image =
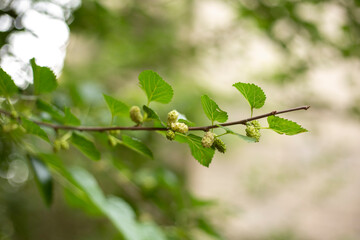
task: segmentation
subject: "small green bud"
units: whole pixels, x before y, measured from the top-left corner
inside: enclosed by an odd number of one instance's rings
[[[55,152],[57,152],[61,150],[61,140],[58,139],[54,141],[53,150]]]
[[[118,143],[117,138],[111,135],[108,135],[108,143],[113,147],[115,147]]]
[[[226,146],[224,142],[220,139],[219,138],[215,138],[214,142],[212,146],[216,148],[219,152],[224,153],[226,152]]]
[[[18,113],[14,110],[12,110],[11,113],[11,117],[16,118],[20,117],[19,116]]]
[[[110,134],[115,136],[120,134],[121,131],[119,130],[110,130],[109,133]]]
[[[60,144],[62,149],[67,150],[69,149],[69,144],[66,140],[62,140]]]
[[[130,117],[132,121],[138,124],[143,122],[143,116],[142,116],[140,108],[137,106],[132,106],[130,110]]]
[[[166,138],[171,141],[175,139],[175,135],[176,136],[174,131],[170,130],[168,130],[166,134]]]
[[[259,140],[261,136],[259,129],[254,127],[251,123],[249,124],[247,124],[247,126],[245,130],[246,131],[246,135],[249,137],[255,138],[257,143],[258,141],[259,143]]]
[[[215,138],[215,134],[211,132],[206,132],[204,135],[204,136],[201,141],[203,147],[208,148],[209,148],[213,145]]]
[[[170,125],[172,130],[176,132],[183,133],[184,133],[184,134],[188,132],[188,127],[185,123],[181,123],[177,122],[175,123],[171,123],[171,125]]]
[[[173,110],[169,112],[168,115],[167,122],[170,127],[171,123],[176,123],[178,118],[179,114],[176,110]]]

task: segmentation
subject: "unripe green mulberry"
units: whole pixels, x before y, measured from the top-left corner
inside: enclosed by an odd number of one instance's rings
[[[172,111],[168,113],[168,115],[167,122],[170,127],[171,123],[176,123],[178,118],[179,114],[176,110],[172,110]]]
[[[175,132],[171,130],[168,130],[166,134],[166,138],[171,141],[175,139]]]
[[[183,133],[187,133],[188,131],[188,127],[185,123],[181,123],[177,122],[175,123],[171,123],[171,125],[170,125],[172,130],[176,132]]]
[[[143,117],[141,113],[140,108],[137,106],[132,106],[130,110],[130,117],[132,121],[138,124],[143,122]]]
[[[262,127],[261,126],[259,122],[260,121],[255,120],[253,121],[251,121],[250,124],[251,124],[256,128],[258,129]]]
[[[215,138],[214,142],[212,146],[216,148],[219,152],[224,153],[226,152],[226,146],[224,142],[220,139],[219,138]]]
[[[255,138],[257,143],[258,142],[259,142],[260,137],[261,135],[259,129],[254,127],[250,122],[249,125],[248,123],[246,128],[245,132],[246,130],[246,135],[249,137]]]
[[[211,132],[206,132],[204,136],[201,141],[203,147],[208,148],[209,148],[213,145],[215,138],[215,134]]]

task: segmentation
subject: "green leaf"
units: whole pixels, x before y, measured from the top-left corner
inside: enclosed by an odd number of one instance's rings
[[[143,143],[139,140],[135,138],[126,135],[122,135],[122,144],[127,147],[139,153],[152,159],[153,159],[153,155],[150,149]]]
[[[212,148],[204,148],[201,143],[202,138],[198,136],[191,134],[187,135],[177,134],[175,140],[182,143],[186,143],[189,145],[192,155],[198,162],[204,166],[208,167],[211,162],[215,152],[216,151]]]
[[[147,118],[150,119],[156,120],[161,122],[160,118],[156,112],[150,108],[145,105],[143,105],[143,109],[146,114],[147,114]]]
[[[56,89],[57,85],[56,77],[55,75],[50,68],[46,67],[41,67],[36,64],[34,59],[33,57],[30,61],[32,67],[33,73],[33,77],[34,93],[37,94],[49,93]]]
[[[152,102],[153,101],[166,104],[167,103],[169,103],[172,99],[173,95],[173,91],[172,87],[159,76],[156,72],[150,70],[146,70],[139,74],[139,80],[141,88],[145,91],[146,94],[148,99],[148,103]]]
[[[248,142],[256,142],[256,139],[254,138],[249,137],[235,132],[228,128],[220,125],[216,125],[218,126],[226,131],[227,133],[238,136],[240,138]]]
[[[77,126],[81,124],[81,122],[76,116],[72,114],[69,108],[65,107],[64,113],[65,111],[64,123],[68,125],[70,125]]]
[[[308,132],[308,130],[307,130],[295,122],[282,118],[275,116],[269,116],[267,119],[269,126],[269,128],[280,134],[293,135],[298,134],[304,132]]]
[[[30,162],[31,167],[33,171],[38,188],[44,200],[46,205],[49,206],[51,205],[53,197],[53,183],[51,174],[47,166],[39,159],[33,156],[28,155],[28,158]]]
[[[254,108],[258,109],[260,108],[264,105],[266,98],[266,96],[262,89],[258,86],[254,84],[237,82],[239,83],[237,83],[233,84],[234,87],[238,89],[248,102],[252,110]]]
[[[189,126],[193,126],[196,124],[188,120],[186,116],[184,114],[180,113],[179,112],[178,121],[179,122],[184,123]]]
[[[129,113],[129,107],[124,103],[110,96],[103,94],[103,96],[113,117],[120,115],[128,115]]]
[[[14,94],[18,92],[18,89],[11,77],[1,68],[0,69],[0,95],[7,96],[5,97],[10,97]]]
[[[45,131],[42,129],[35,123],[27,119],[22,117],[21,119],[22,125],[28,134],[32,134],[37,136],[48,142],[50,142],[50,141]]]
[[[72,144],[76,147],[85,155],[91,159],[97,161],[95,160],[100,160],[100,153],[96,148],[93,142],[92,142],[83,136],[73,132],[72,135],[71,140]]]
[[[222,123],[227,121],[228,117],[227,112],[224,111],[220,109],[218,105],[211,99],[206,95],[202,95],[204,96],[201,96],[201,102],[205,113],[209,120],[213,121],[211,122],[217,121]]]
[[[56,107],[45,102],[40,99],[39,98],[36,102],[36,105],[37,109],[38,109],[49,114],[54,120],[58,122],[63,123],[63,118],[62,114]]]

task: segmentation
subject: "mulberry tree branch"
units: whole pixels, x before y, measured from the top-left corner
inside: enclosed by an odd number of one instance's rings
[[[133,127],[117,126],[106,127],[96,126],[75,126],[55,124],[44,122],[32,120],[35,123],[41,126],[51,128],[55,130],[64,130],[87,131],[91,131],[100,132],[116,130],[142,131],[166,131],[170,128],[160,127],[151,127],[131,126]],[[306,110],[310,108],[310,106],[302,106],[300,107],[292,108],[280,111],[273,111],[268,113],[237,121],[224,123],[222,124],[205,126],[193,127],[189,127],[189,131],[207,131],[214,128],[218,128],[220,126],[244,125],[248,122],[259,119],[265,118],[269,116],[282,114],[290,112],[302,110]],[[14,118],[12,114],[6,110],[0,109],[0,113],[7,116],[15,119],[20,122],[22,120],[19,118]]]

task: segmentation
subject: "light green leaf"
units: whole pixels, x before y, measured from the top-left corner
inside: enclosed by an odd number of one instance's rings
[[[100,160],[100,153],[96,148],[93,142],[89,140],[83,136],[73,132],[72,135],[71,140],[72,144],[76,147],[85,155],[91,159],[97,161],[95,160]]]
[[[141,224],[136,220],[136,216],[133,210],[130,205],[120,198],[115,196],[105,197],[103,193],[95,179],[90,173],[83,169],[79,168],[73,168],[70,172],[73,177],[82,189],[92,203],[99,208],[102,212],[113,224],[116,228],[121,234],[125,240],[143,240],[154,239],[165,240],[164,236],[161,231],[153,232],[147,231],[146,236],[144,231],[148,224]]]
[[[217,121],[222,123],[227,121],[228,117],[227,112],[224,111],[220,109],[218,105],[211,99],[206,95],[202,95],[204,96],[201,96],[201,102],[205,113],[209,120],[213,121],[211,122]]]
[[[0,95],[7,96],[5,97],[10,97],[14,94],[18,92],[18,89],[11,77],[1,68],[0,69]]]
[[[124,103],[110,96],[103,94],[103,96],[113,117],[120,115],[128,115],[129,113],[129,107]]]
[[[81,124],[81,122],[76,116],[72,114],[69,108],[65,107],[64,112],[65,112],[64,123],[68,125],[70,125],[77,126]]]
[[[159,76],[156,72],[150,70],[146,70],[139,74],[139,80],[141,88],[145,91],[146,94],[148,99],[148,103],[152,102],[153,101],[166,104],[167,103],[169,103],[172,99],[173,95],[173,91],[172,87]]]
[[[123,134],[122,137],[122,144],[127,147],[139,153],[152,159],[153,159],[153,155],[150,149],[143,143],[139,140],[137,139]]]
[[[256,142],[256,139],[254,138],[249,137],[235,132],[228,128],[220,125],[216,125],[218,126],[226,131],[227,133],[238,136],[240,138],[248,142]]]
[[[22,125],[28,134],[32,134],[37,136],[48,142],[50,142],[50,141],[45,131],[42,129],[35,123],[31,121],[26,119],[27,118],[21,118]]]
[[[33,73],[33,77],[34,93],[37,94],[49,93],[56,89],[57,85],[56,77],[55,75],[50,68],[46,67],[41,67],[36,64],[34,59],[33,57],[30,61],[32,67]]]
[[[258,86],[254,84],[237,82],[239,83],[237,83],[233,84],[234,87],[238,89],[248,102],[252,110],[254,108],[258,109],[260,108],[264,105],[266,98],[266,96],[262,89]]]
[[[207,167],[208,167],[211,162],[215,152],[216,151],[212,148],[204,148],[201,143],[202,138],[193,134],[185,135],[176,134],[176,136],[175,140],[182,143],[187,143],[189,146],[193,157],[201,164]]]
[[[304,128],[303,128],[298,124],[295,122],[282,118],[275,116],[269,116],[267,119],[269,126],[269,128],[280,134],[293,135],[298,134],[303,132],[307,132],[309,131]]]
[[[147,118],[150,119],[156,120],[161,122],[160,118],[156,112],[150,108],[145,105],[143,105],[143,109],[146,114],[147,114]]]
[[[63,123],[63,117],[61,112],[56,107],[45,102],[40,99],[36,100],[36,105],[37,109],[38,109],[49,114],[54,120],[58,122]]]
[[[53,183],[51,174],[47,166],[39,159],[33,156],[28,155],[28,158],[35,177],[35,180],[39,189],[44,200],[46,205],[49,206],[51,205],[53,197]]]

